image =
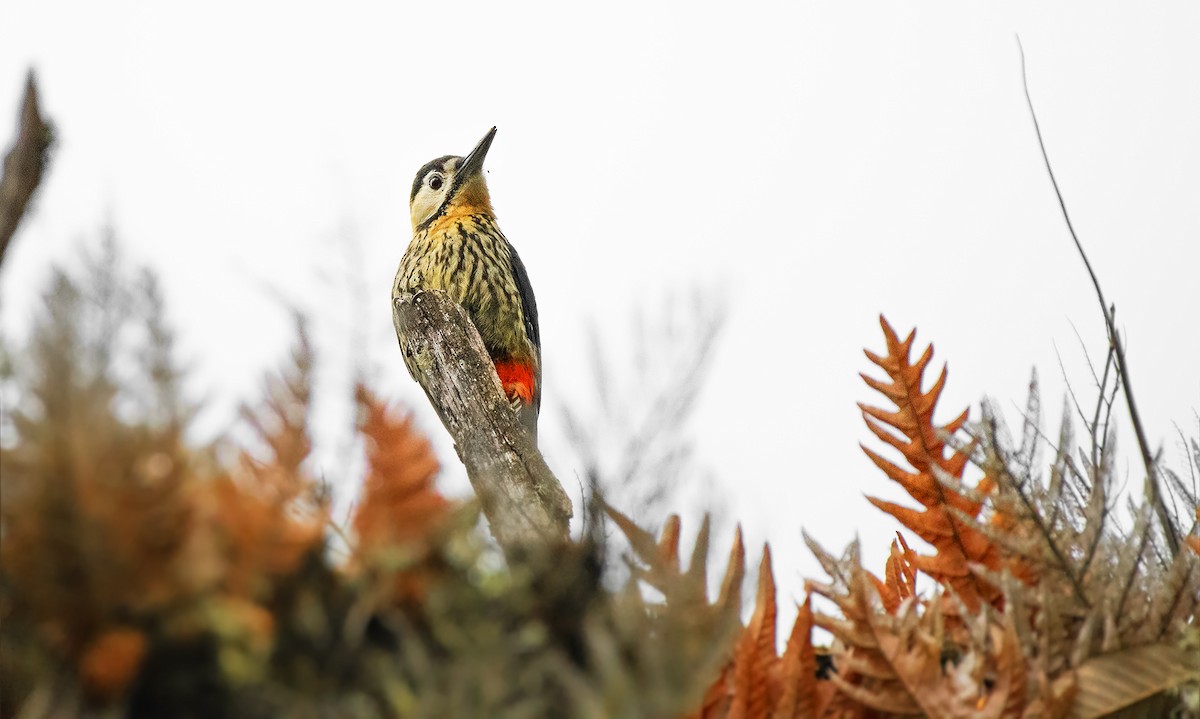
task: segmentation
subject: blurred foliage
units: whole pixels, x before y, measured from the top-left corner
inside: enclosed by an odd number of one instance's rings
[[[188,440],[193,407],[185,401],[160,290],[149,272],[129,269],[111,240],[76,273],[55,270],[27,343],[6,355],[4,439],[0,454],[0,715],[30,717],[480,717],[1009,717],[1197,715],[1200,677],[1196,612],[1200,599],[1200,541],[1172,556],[1145,498],[1129,498],[1129,523],[1115,521],[1112,447],[1089,426],[1091,452],[1076,448],[1069,423],[1060,432],[1047,473],[1037,469],[1042,444],[1035,388],[1018,445],[988,407],[980,421],[933,422],[946,373],[924,388],[931,350],[911,361],[912,334],[902,341],[884,321],[886,353],[869,356],[887,377],[867,380],[892,406],[862,408],[870,429],[896,459],[869,450],[870,458],[921,507],[871,500],[932,548],[923,556],[899,535],[880,579],[863,568],[855,545],[839,558],[809,540],[829,579],[813,583],[782,649],[777,646],[777,605],[770,550],[763,548],[753,612],[741,623],[744,552],[738,531],[716,597],[709,596],[710,525],[704,520],[689,552],[681,549],[681,522],[673,515],[656,538],[615,508],[598,506],[629,541],[627,582],[613,588],[602,580],[614,554],[596,534],[502,560],[480,528],[474,506],[438,494],[436,458],[411,421],[362,385],[355,389],[366,470],[345,553],[330,552],[329,502],[310,465],[313,356],[301,321],[295,349],[243,415],[257,440],[231,458]],[[1195,496],[1178,480],[1179,534],[1194,534]],[[665,416],[685,415],[695,393],[682,392]],[[813,645],[814,626],[834,637],[828,648]],[[965,479],[971,464],[983,473],[976,482]]]
[[[603,337],[597,324],[590,326],[587,336],[590,382],[572,382],[572,386],[592,395],[582,402],[578,396],[564,406],[564,429],[568,447],[589,492],[619,506],[628,507],[636,520],[657,524],[670,507],[689,499],[720,519],[727,502],[720,501],[719,490],[698,459],[690,421],[699,402],[725,322],[725,305],[719,292],[697,292],[684,296],[671,296],[655,311],[637,307],[623,324],[630,334],[619,337]]]
[[[433,487],[438,467],[427,440],[365,386],[355,390],[367,468],[348,558],[327,551],[328,503],[308,464],[313,358],[301,323],[298,343],[282,370],[267,378],[264,398],[243,414],[259,440],[230,462],[186,440],[191,409],[180,397],[180,378],[159,292],[151,274],[127,270],[112,241],[77,274],[56,270],[28,341],[6,381],[15,401],[3,449],[0,573],[0,714],[7,716],[315,716],[621,716],[669,714],[698,701],[737,621],[737,591],[715,604],[708,602],[703,574],[658,573],[615,593],[600,586],[604,552],[589,537],[503,565],[479,529],[474,508],[445,500]],[[664,611],[637,587],[644,580],[678,600],[681,611]]]

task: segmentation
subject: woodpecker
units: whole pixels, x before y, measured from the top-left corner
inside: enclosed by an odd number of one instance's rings
[[[430,161],[418,170],[411,189],[410,203],[413,237],[401,261],[392,288],[392,300],[424,290],[442,290],[464,308],[482,338],[506,394],[522,422],[536,439],[536,424],[541,400],[541,352],[537,309],[528,274],[518,254],[497,225],[483,172],[484,160],[497,131],[494,126],[465,158],[447,155]],[[415,371],[407,354],[404,360],[411,374]]]

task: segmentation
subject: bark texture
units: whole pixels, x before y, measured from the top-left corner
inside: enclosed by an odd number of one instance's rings
[[[2,177],[0,181],[0,263],[2,263],[10,241],[37,187],[41,181],[52,139],[52,130],[40,113],[35,81],[32,70],[28,76],[18,124],[16,140],[4,159]]]
[[[393,318],[402,351],[412,360],[410,366],[451,436],[497,541],[510,554],[567,539],[572,504],[508,401],[478,333],[465,311],[442,291],[425,291],[393,301]]]

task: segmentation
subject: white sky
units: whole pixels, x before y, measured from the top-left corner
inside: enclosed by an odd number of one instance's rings
[[[595,319],[620,353],[631,309],[695,287],[719,291],[729,302],[729,323],[693,427],[703,461],[719,479],[715,502],[747,525],[750,547],[770,538],[783,596],[799,596],[802,576],[821,576],[798,537],[802,526],[833,550],[861,534],[869,564],[879,570],[895,522],[868,505],[861,495],[904,496],[871,466],[856,445],[871,441],[854,403],[877,400],[856,375],[871,369],[860,348],[883,348],[876,317],[882,310],[902,332],[915,324],[951,367],[942,420],[989,394],[1010,408],[1023,403],[1031,367],[1041,370],[1048,424],[1056,428],[1063,389],[1055,345],[1079,390],[1090,384],[1073,323],[1094,355],[1104,350],[1102,325],[1092,290],[1058,213],[1021,93],[1016,32],[1026,44],[1033,98],[1070,211],[1127,336],[1130,365],[1149,434],[1179,468],[1173,422],[1195,433],[1200,352],[1200,4],[1119,2],[666,4],[606,3],[583,12],[558,3],[518,10],[505,3],[338,3],[105,3],[6,0],[0,10],[0,107],[14,108],[26,66],[33,63],[61,139],[48,180],[3,269],[3,327],[19,336],[52,260],[66,260],[110,218],[133,256],[160,270],[199,394],[211,396],[207,427],[229,424],[234,398],[253,396],[262,370],[281,359],[293,332],[278,295],[313,313],[331,377],[358,355],[376,367],[382,385],[417,408],[427,429],[443,434],[397,356],[387,297],[393,272],[410,236],[406,196],[416,167],[441,154],[465,154],[491,124],[500,128],[486,167],[501,225],[527,264],[540,305],[547,380],[543,433],[550,460],[572,492],[575,468],[563,465],[559,405],[590,390],[584,330]],[[448,492],[468,491],[445,441]],[[1123,440],[1122,471],[1138,483],[1136,450]],[[356,299],[345,277],[357,276],[366,295]]]

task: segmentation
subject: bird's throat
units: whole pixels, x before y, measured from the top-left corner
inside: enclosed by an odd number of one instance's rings
[[[466,180],[462,186],[458,188],[445,212],[446,217],[452,215],[458,216],[482,213],[494,214],[485,180],[480,174]]]

